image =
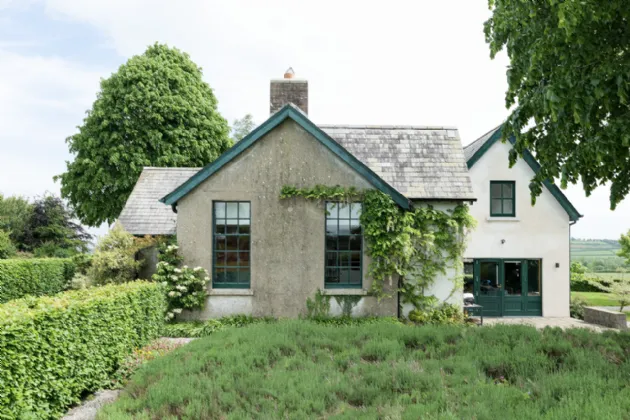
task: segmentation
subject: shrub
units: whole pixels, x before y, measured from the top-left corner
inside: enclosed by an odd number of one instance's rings
[[[0,260],[0,303],[30,295],[38,296],[55,294],[66,290],[70,282],[74,275],[74,265],[71,260],[67,259],[20,259]]]
[[[161,335],[165,337],[180,338],[184,337],[189,338],[193,338],[204,337],[227,328],[235,328],[261,323],[269,323],[276,322],[276,318],[268,317],[257,318],[247,315],[235,315],[217,319],[213,319],[205,321],[178,322],[165,325]]]
[[[163,291],[159,285],[146,282],[135,282],[122,285],[113,285],[85,290],[68,292],[53,297],[27,298],[13,301],[0,306],[0,418],[58,418],[67,407],[78,402],[82,394],[93,391],[108,383],[111,374],[119,368],[127,356],[135,349],[143,346],[156,337],[162,327],[165,307]]]
[[[16,248],[10,238],[9,233],[4,231],[0,230],[0,259],[5,259],[10,258],[16,254]]]
[[[167,320],[173,319],[175,315],[181,313],[183,309],[193,310],[203,308],[206,300],[206,284],[210,279],[206,270],[201,267],[197,267],[192,269],[185,265],[180,268],[182,262],[182,258],[178,253],[178,249],[177,245],[160,246],[159,261],[157,265],[157,272],[153,275],[153,280],[162,284],[165,288],[168,303]]]
[[[449,325],[452,324],[463,324],[465,319],[462,309],[460,307],[447,303],[443,303],[437,306],[427,308],[422,310],[415,309],[409,313],[409,320],[415,323],[420,324]]]
[[[580,292],[603,292],[602,287],[596,281],[595,283],[596,278],[590,277],[586,267],[579,262],[572,262],[570,268],[570,290]]]
[[[135,254],[138,250],[132,235],[125,231],[121,225],[117,224],[108,232],[109,233],[98,241],[88,275],[94,280],[95,284],[100,285],[112,283],[118,284],[134,280],[136,273],[142,262],[135,260]]]
[[[587,302],[584,298],[577,296],[571,297],[570,304],[570,317],[582,320],[584,319],[584,307],[587,306]]]

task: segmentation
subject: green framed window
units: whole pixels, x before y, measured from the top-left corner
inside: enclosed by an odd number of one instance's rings
[[[250,257],[251,249],[251,202],[231,201],[214,201],[213,206],[213,272],[212,283],[213,288],[250,288],[251,261]]]
[[[515,181],[490,181],[490,215],[498,217],[515,217]]]
[[[359,221],[362,208],[361,203],[350,203],[326,202],[326,208],[325,229],[326,233],[325,252],[325,288],[362,288],[362,264],[363,242],[362,229]]]

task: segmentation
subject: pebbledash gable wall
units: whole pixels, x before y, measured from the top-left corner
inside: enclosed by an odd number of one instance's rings
[[[204,311],[184,316],[200,319],[243,313],[259,316],[296,317],[306,312],[306,299],[314,297],[318,289],[324,290],[325,214],[323,205],[302,199],[281,200],[279,196],[283,186],[311,187],[317,184],[351,186],[363,189],[372,187],[365,179],[289,118],[179,201],[178,205],[177,238],[185,263],[191,266],[201,266],[212,273],[212,201],[236,200],[251,201],[251,289],[211,289]],[[353,309],[353,316],[373,315],[396,316],[398,307],[396,298],[382,299],[379,303],[375,297],[364,296]],[[369,261],[364,244],[363,273],[363,291],[369,290],[371,280],[367,275]],[[341,311],[335,300],[331,298],[331,312],[337,315]],[[330,294],[341,295],[345,291],[329,290]],[[364,293],[360,290],[350,290],[351,294]]]

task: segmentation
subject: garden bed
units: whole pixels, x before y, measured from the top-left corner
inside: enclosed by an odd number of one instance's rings
[[[328,326],[306,321],[280,321],[216,332],[141,367],[124,390],[119,400],[101,411],[99,419],[169,418],[495,418],[498,412],[504,418],[624,418],[630,410],[630,388],[626,384],[630,371],[630,335],[626,333],[596,333],[585,330],[536,329],[522,326],[471,327],[419,327],[382,323],[353,326]]]

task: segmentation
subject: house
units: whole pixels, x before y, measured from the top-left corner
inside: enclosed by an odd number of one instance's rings
[[[471,235],[466,254],[465,270],[474,277],[465,284],[465,292],[474,293],[476,302],[484,307],[484,316],[527,316],[568,317],[570,300],[570,228],[581,216],[558,187],[549,181],[545,182],[542,194],[537,199],[535,207],[531,205],[529,183],[540,166],[528,150],[510,169],[508,155],[511,144],[501,142],[501,125],[464,148],[469,173],[477,201],[470,211],[479,224]]]
[[[371,284],[368,268],[370,261],[358,219],[362,203],[343,204],[323,203],[300,199],[280,200],[282,186],[312,187],[318,184],[380,190],[405,209],[430,204],[443,211],[465,202],[475,202],[475,196],[457,129],[448,127],[317,125],[308,118],[308,81],[291,78],[270,81],[270,118],[211,164],[203,168],[145,168],[118,220],[130,232],[137,235],[175,235],[186,264],[206,268],[212,277],[205,310],[189,315],[201,319],[243,313],[258,316],[295,317],[305,313],[307,301],[319,290],[331,297],[331,314],[339,314],[348,296],[352,297],[354,316],[369,315],[397,316],[399,308],[398,296],[379,300],[367,294]],[[451,294],[453,271],[439,277],[426,293],[461,304],[461,291]],[[394,279],[389,288],[397,287]]]

